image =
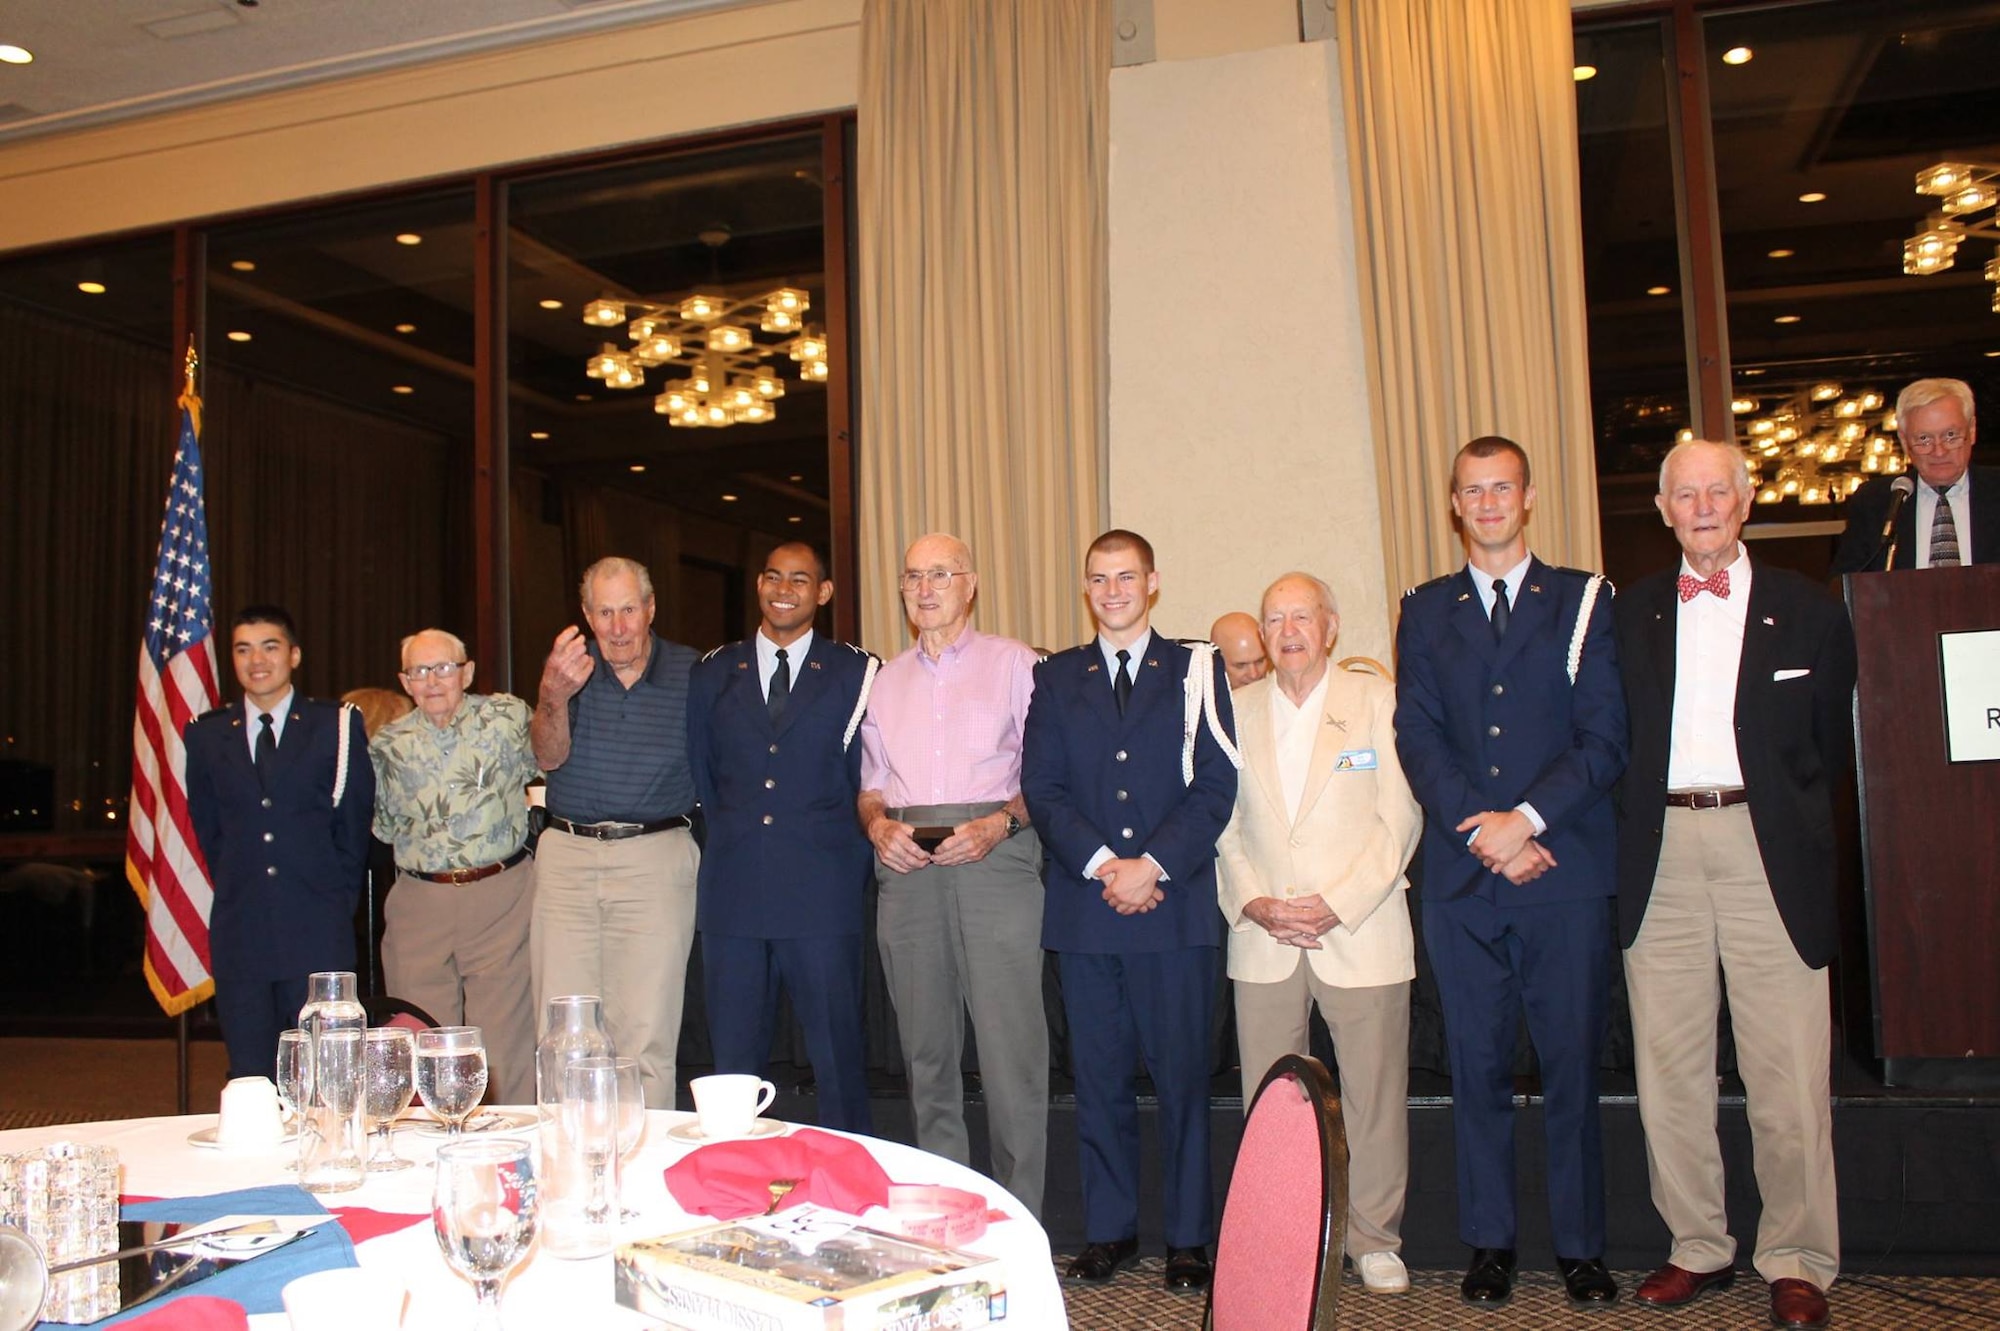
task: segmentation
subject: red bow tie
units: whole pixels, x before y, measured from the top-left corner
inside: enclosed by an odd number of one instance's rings
[[[1680,601],[1684,603],[1692,600],[1703,591],[1707,591],[1719,599],[1727,600],[1730,594],[1728,571],[1725,567],[1705,579],[1698,579],[1687,573],[1681,573],[1678,578],[1678,592]]]

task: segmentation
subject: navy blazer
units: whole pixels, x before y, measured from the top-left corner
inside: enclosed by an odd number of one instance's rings
[[[1398,630],[1397,747],[1410,786],[1425,810],[1422,888],[1434,901],[1478,893],[1507,906],[1603,897],[1615,893],[1613,811],[1609,795],[1628,758],[1627,718],[1612,616],[1613,589],[1607,580],[1593,606],[1574,685],[1566,674],[1569,649],[1589,574],[1532,561],[1513,607],[1506,638],[1498,644],[1467,568],[1405,593]],[[1539,839],[1558,864],[1527,885],[1517,886],[1482,865],[1455,826],[1479,811],[1507,811],[1530,802],[1548,825]]]
[[[708,833],[698,875],[697,928],[723,936],[775,939],[862,934],[864,889],[872,871],[873,851],[857,822],[862,746],[857,733],[843,753],[842,742],[871,656],[863,650],[815,633],[808,656],[796,665],[787,705],[774,726],[759,679],[754,642],[747,640],[714,650],[696,664],[689,679],[688,728],[690,762]]]
[[[1051,950],[1093,953],[1139,953],[1220,944],[1223,924],[1215,888],[1215,845],[1233,810],[1238,773],[1203,721],[1198,730],[1192,786],[1182,782],[1184,686],[1191,649],[1155,632],[1142,659],[1135,664],[1132,693],[1122,717],[1096,640],[1057,654],[1036,666],[1034,691],[1024,729],[1022,791],[1046,853],[1043,946]],[[1151,912],[1121,916],[1102,898],[1102,883],[1083,877],[1084,866],[1101,846],[1120,859],[1150,854],[1164,869],[1163,902]],[[1220,655],[1213,662],[1218,715],[1233,740],[1233,716]]]
[[[1851,708],[1856,676],[1856,646],[1845,606],[1822,586],[1791,571],[1754,560],[1735,695],[1737,750],[1759,852],[1779,913],[1802,961],[1817,969],[1838,951],[1837,850],[1833,826],[1832,792],[1852,762]],[[1620,936],[1628,948],[1639,932],[1657,870],[1662,841],[1677,665],[1677,565],[1638,581],[1618,602],[1617,630],[1623,650],[1633,738],[1632,760],[1618,791]]]
[[[1881,530],[1892,497],[1890,488],[1893,478],[1877,476],[1867,481],[1846,501],[1847,522],[1832,563],[1832,574],[1880,570],[1886,549]],[[2000,467],[1971,466],[1971,541],[1968,549],[1961,533],[1962,562],[1983,564],[2000,563]],[[1915,527],[1917,506],[1914,493],[1899,510],[1892,534],[1896,543],[1894,569],[1914,569],[1918,543]]]
[[[300,979],[313,971],[355,968],[354,916],[366,878],[375,785],[374,772],[359,711],[295,694],[269,776],[261,784],[251,758],[241,701],[191,720],[184,733],[189,814],[214,888],[209,924],[212,973],[225,982]],[[332,802],[340,726],[348,730],[348,767],[340,804]]]

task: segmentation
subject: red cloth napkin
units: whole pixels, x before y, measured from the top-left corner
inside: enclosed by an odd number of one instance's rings
[[[397,1231],[428,1219],[427,1215],[417,1214],[389,1213],[362,1207],[336,1207],[331,1209],[354,1243],[359,1244],[380,1235]]]
[[[210,1296],[187,1294],[170,1300],[155,1311],[134,1317],[120,1324],[120,1331],[247,1331],[248,1319],[243,1306],[231,1300]]]
[[[668,1189],[684,1211],[729,1220],[763,1213],[771,1206],[770,1183],[777,1179],[794,1179],[800,1182],[782,1201],[781,1208],[811,1202],[852,1215],[887,1203],[890,1179],[864,1146],[853,1140],[805,1127],[781,1138],[714,1143],[702,1146],[664,1172]]]

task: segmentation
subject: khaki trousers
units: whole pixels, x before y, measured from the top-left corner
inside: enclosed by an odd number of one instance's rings
[[[389,993],[423,1008],[442,1025],[467,1024],[480,1027],[489,1061],[489,1100],[501,1104],[533,1104],[535,1099],[536,1016],[529,951],[536,864],[528,859],[496,875],[470,884],[439,884],[399,873],[384,905],[383,965]]]
[[[1727,1231],[1722,1157],[1717,1134],[1716,1044],[1720,994],[1726,982],[1762,1206],[1753,1265],[1765,1281],[1800,1277],[1825,1290],[1839,1273],[1839,1240],[1830,1110],[1830,1011],[1827,973],[1804,965],[1789,939],[1765,878],[1747,804],[1716,810],[1666,809],[1661,858],[1642,927],[1624,959],[1633,1021],[1638,1092],[1654,1204],[1674,1236],[1671,1263],[1702,1273],[1732,1264],[1737,1244]]]
[[[1336,1056],[1343,1119],[1349,1147],[1349,1209],[1346,1246],[1351,1255],[1398,1250],[1408,1184],[1408,1074],[1410,982],[1342,989],[1320,980],[1302,957],[1291,977],[1273,984],[1233,981],[1245,1112],[1269,1068],[1285,1053],[1308,1053],[1310,1011],[1316,1003],[1332,1035]]]
[[[675,1109],[677,1046],[681,1027],[687,964],[694,934],[699,853],[687,829],[679,828],[604,842],[551,829],[540,838],[531,944],[537,1012],[544,1010],[547,998],[572,994],[599,994],[607,1027],[617,1053],[637,1059],[646,1103],[650,1108]]]

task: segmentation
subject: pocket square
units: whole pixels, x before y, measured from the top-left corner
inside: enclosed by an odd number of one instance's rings
[[[1773,675],[1773,682],[1779,682],[1804,677],[1811,674],[1811,670],[1803,668],[1787,669],[1775,671]]]

